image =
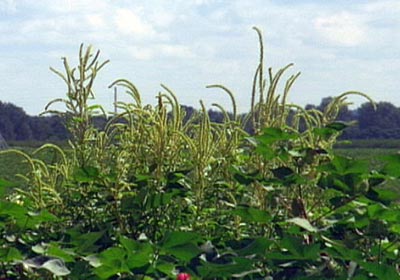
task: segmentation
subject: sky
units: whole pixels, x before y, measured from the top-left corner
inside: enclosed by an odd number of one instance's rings
[[[289,63],[295,63],[284,78],[301,71],[301,75],[294,85],[289,97],[289,102],[301,105],[319,104],[323,97],[336,96],[346,91],[353,90],[364,92],[377,101],[389,101],[399,107],[400,69],[400,0],[356,1],[338,0],[168,0],[127,1],[123,0],[0,0],[0,101],[13,103],[21,107],[31,116],[43,112],[45,105],[53,99],[65,96],[66,87],[62,80],[49,70],[49,66],[63,70],[62,57],[67,57],[71,65],[76,65],[79,47],[83,43],[101,51],[100,60],[111,60],[99,73],[95,85],[96,103],[103,105],[107,110],[112,110],[113,90],[108,87],[115,79],[124,78],[132,82],[139,90],[145,103],[155,104],[155,98],[162,89],[161,84],[168,86],[178,97],[181,103],[199,108],[199,100],[203,100],[207,107],[216,102],[231,110],[231,104],[228,96],[217,89],[206,89],[208,84],[222,84],[234,92],[241,113],[249,110],[253,77],[259,58],[259,48],[257,34],[251,27],[256,26],[263,32],[265,49],[265,67],[271,67],[275,72]],[[122,88],[118,88],[119,101],[131,102]],[[366,101],[358,97],[349,98],[357,106]]]

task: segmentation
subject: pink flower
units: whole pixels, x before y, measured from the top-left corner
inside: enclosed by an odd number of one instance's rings
[[[190,275],[187,273],[179,273],[177,276],[177,280],[190,280]]]

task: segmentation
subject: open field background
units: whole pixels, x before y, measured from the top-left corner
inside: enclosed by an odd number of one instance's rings
[[[0,178],[5,179],[9,181],[14,182],[18,184],[23,182],[22,178],[17,175],[19,174],[26,174],[29,170],[29,166],[25,160],[22,156],[15,153],[7,153],[1,154],[0,152]],[[57,159],[56,154],[48,149],[45,151],[43,151],[37,154],[37,158],[49,163]],[[20,143],[16,146],[11,146],[8,148],[23,151],[30,155],[39,147],[32,146],[25,143]]]

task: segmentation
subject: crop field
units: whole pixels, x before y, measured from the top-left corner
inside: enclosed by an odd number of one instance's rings
[[[375,169],[382,165],[382,157],[384,156],[391,155],[395,155],[399,153],[400,149],[394,148],[359,148],[355,147],[353,148],[345,148],[347,149],[341,148],[335,149],[335,152],[339,155],[341,155],[349,157],[356,159],[367,160],[370,164],[371,169]]]
[[[354,94],[370,100],[367,95],[357,92],[346,92],[332,99],[323,112],[313,109],[308,110],[286,103],[286,97],[299,74],[294,74],[282,83],[282,75],[290,70],[291,64],[275,72],[264,68],[262,32],[255,27],[260,43],[260,55],[254,78],[250,112],[244,119],[238,116],[235,95],[223,85],[209,85],[232,101],[230,109],[214,104],[225,116],[222,124],[211,121],[206,108],[200,100],[201,109],[187,120],[185,112],[174,92],[163,84],[156,106],[143,104],[139,90],[129,80],[119,79],[111,83],[125,89],[130,101],[118,102],[119,113],[111,116],[103,129],[96,128],[92,121],[94,116],[102,115],[101,105],[92,105],[95,98],[92,88],[99,73],[108,61],[102,62],[99,53],[80,46],[77,66],[73,67],[63,58],[63,70],[51,69],[66,83],[67,95],[49,102],[46,112],[64,117],[71,137],[68,149],[48,143],[35,152],[30,148],[23,147],[0,155],[0,172],[8,180],[0,180],[0,279],[285,279],[400,279],[400,214],[399,193],[385,184],[400,181],[400,155],[394,150],[333,150],[335,143],[348,124],[337,121],[338,112]],[[66,111],[52,110],[54,103],[61,103]],[[23,181],[12,175],[19,172],[27,173]],[[23,188],[12,188],[18,182],[23,182]],[[251,127],[253,134],[245,132],[246,125]]]

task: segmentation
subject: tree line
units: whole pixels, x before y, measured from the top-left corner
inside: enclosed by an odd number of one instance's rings
[[[342,136],[342,139],[400,139],[400,108],[389,102],[379,102],[374,105],[368,102],[355,109],[350,109],[346,106],[342,107],[339,113],[338,120],[346,122],[354,122],[354,125],[347,129]],[[64,125],[64,121],[58,116],[30,116],[21,108],[13,104],[0,101],[0,133],[6,141],[63,141],[69,138],[68,132]],[[322,99],[319,105],[306,104],[305,109],[315,109],[323,111],[332,99],[330,96]],[[219,111],[209,110],[208,113],[213,122],[223,122],[224,115]],[[183,106],[188,118],[197,111],[193,107],[187,106]],[[95,121],[101,125],[106,120],[101,118]],[[252,129],[247,127],[248,132]]]

